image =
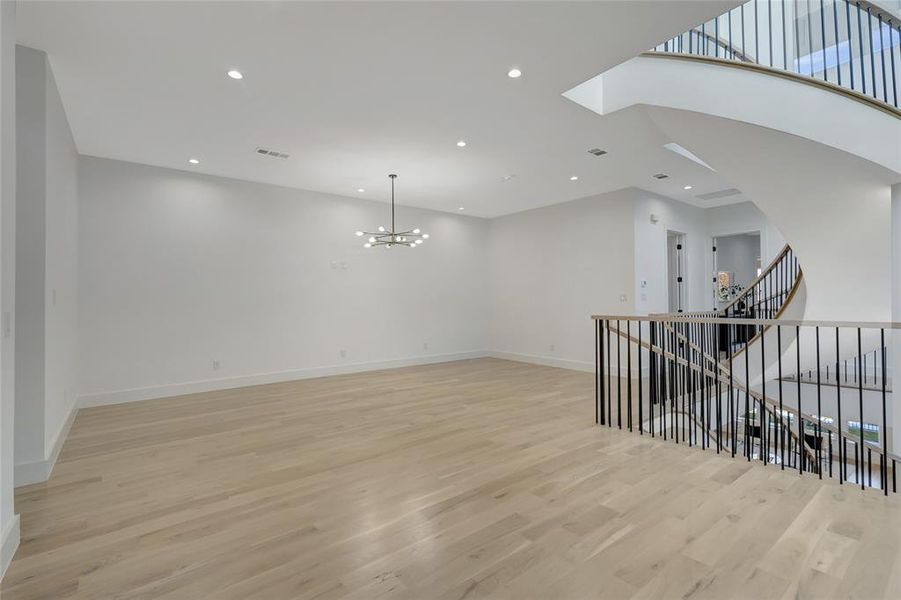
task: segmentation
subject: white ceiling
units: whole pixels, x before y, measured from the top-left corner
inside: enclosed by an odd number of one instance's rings
[[[665,39],[733,6],[737,1],[686,0],[682,1],[516,2],[321,2],[18,2],[19,43],[47,51],[79,150],[86,154],[358,197],[385,199],[389,172],[397,172],[399,203],[493,217],[633,185],[705,207],[715,203],[695,200],[693,195],[733,187],[714,173],[661,147],[669,140],[638,107],[601,117],[563,98],[561,93]],[[256,156],[257,145],[289,153],[287,161]],[[246,75],[242,81],[230,80],[224,73],[234,66]],[[599,159],[586,152],[594,146],[610,151]],[[524,72],[519,80],[505,74],[514,65]],[[659,171],[672,176],[661,182],[650,177]],[[191,156],[202,160],[195,168],[186,162]]]

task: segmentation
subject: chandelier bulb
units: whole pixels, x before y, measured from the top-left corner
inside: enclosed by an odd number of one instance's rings
[[[366,243],[362,246],[365,248],[371,248],[372,246],[372,244],[370,243]]]
[[[360,237],[364,235],[364,232],[362,231],[356,231],[355,234],[356,236]]]
[[[429,239],[429,234],[425,233],[426,234],[422,234],[422,238],[425,239]]]
[[[414,247],[415,249],[416,245],[415,243],[410,243],[409,245],[410,247]]]
[[[376,242],[376,238],[374,237],[370,237],[368,240],[369,243],[373,243]]]
[[[419,228],[415,228],[412,233],[417,234],[417,235],[420,234],[420,230]]]
[[[384,232],[385,230],[384,226],[379,226],[378,229],[379,232]]]

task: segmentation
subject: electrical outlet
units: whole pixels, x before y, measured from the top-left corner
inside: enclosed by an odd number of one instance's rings
[[[627,302],[627,295],[625,294],[621,294],[619,298],[621,303],[622,301],[623,303]]]
[[[424,342],[423,345],[423,350],[427,350],[426,351],[429,349],[429,345],[428,342]]]
[[[347,354],[346,350],[344,349],[340,349],[339,354],[341,358],[346,358]]]
[[[215,371],[219,371],[220,369],[220,361],[216,360],[215,359],[212,363],[212,369]]]

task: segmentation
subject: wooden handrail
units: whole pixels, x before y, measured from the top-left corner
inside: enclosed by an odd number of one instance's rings
[[[724,314],[737,303],[741,299],[748,295],[778,264],[790,251],[790,246],[786,243],[782,249],[766,268],[738,295],[728,304],[718,311],[720,314]],[[798,277],[800,278],[800,268]]]
[[[687,317],[663,314],[659,315],[591,315],[592,320],[626,321],[637,322],[645,321],[714,324],[782,326],[845,328],[878,329],[884,329],[888,330],[901,329],[901,322],[836,321],[815,320],[769,319],[747,318],[705,317]]]

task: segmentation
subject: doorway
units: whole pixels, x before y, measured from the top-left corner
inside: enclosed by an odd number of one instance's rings
[[[746,288],[755,280],[762,270],[761,257],[761,236],[759,231],[714,237],[713,245],[714,251],[714,295],[717,307],[721,308],[733,300],[740,292]]]
[[[685,303],[684,268],[685,262],[684,258],[685,250],[685,233],[667,230],[667,281],[668,303],[668,312],[672,313],[683,312]]]

